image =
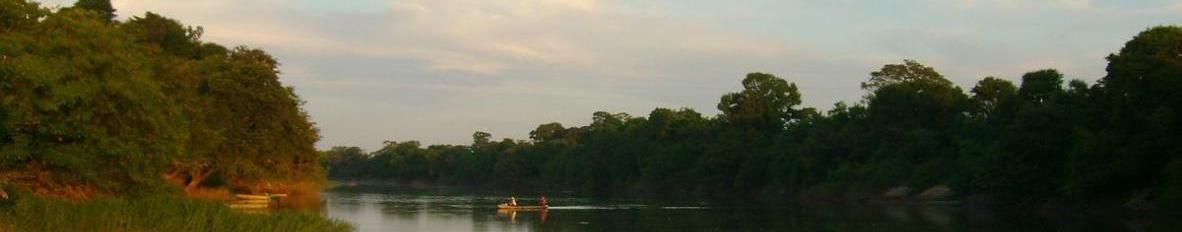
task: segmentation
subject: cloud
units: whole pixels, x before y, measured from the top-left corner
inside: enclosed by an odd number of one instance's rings
[[[1032,11],[1036,12],[1050,10],[1073,12],[1079,14],[1110,16],[1121,16],[1128,17],[1163,14],[1182,14],[1182,3],[1169,0],[1138,0],[1134,1],[1124,0],[958,0],[957,7],[963,9],[989,9],[1007,11]]]
[[[612,11],[623,6],[603,7],[611,3],[587,0],[561,0],[513,2],[470,0],[435,1],[429,0],[388,1],[384,10],[368,10],[361,13],[337,10],[309,15],[301,5],[281,4],[277,1],[248,2],[220,0],[161,3],[157,1],[124,1],[115,3],[126,13],[146,10],[165,11],[187,23],[206,26],[206,39],[286,50],[311,55],[331,54],[405,59],[423,61],[431,70],[459,72],[478,75],[498,75],[507,71],[540,68],[565,68],[574,71],[594,72],[609,67],[622,73],[646,73],[642,70],[626,70],[638,61],[628,57],[643,57],[656,50],[660,53],[677,53],[702,56],[744,54],[764,57],[782,55],[785,45],[763,38],[755,38],[709,25],[697,25]]]
[[[1089,0],[960,0],[960,5],[967,8],[984,7],[988,7],[1006,9],[1033,8],[1041,8],[1045,7],[1058,8],[1077,10],[1087,9],[1092,7]]]

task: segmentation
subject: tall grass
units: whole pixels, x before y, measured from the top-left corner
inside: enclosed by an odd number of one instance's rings
[[[60,200],[31,197],[22,197],[0,204],[0,231],[166,231],[170,232],[193,231],[314,231],[318,232],[351,231],[352,225],[309,212],[282,212],[248,213],[234,210],[217,203],[198,201],[177,197],[159,196],[133,199],[99,199],[78,203]]]

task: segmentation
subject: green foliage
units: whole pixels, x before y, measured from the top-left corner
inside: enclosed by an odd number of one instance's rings
[[[88,12],[66,9],[48,16],[25,30],[0,35],[7,64],[0,67],[6,75],[0,82],[0,99],[10,115],[7,123],[13,130],[10,140],[0,152],[4,164],[20,166],[30,163],[38,163],[64,171],[60,177],[117,189],[126,189],[134,185],[156,182],[163,166],[181,150],[180,144],[184,141],[181,122],[172,119],[180,113],[179,106],[163,92],[161,84],[152,79],[152,70],[142,64],[149,63],[149,55],[129,40],[116,28],[88,17]]]
[[[110,22],[114,21],[115,15],[115,10],[112,6],[109,0],[78,0],[74,5],[74,7],[90,11],[97,13],[100,18]]]
[[[42,8],[38,3],[22,1],[7,0],[5,1],[0,1],[0,29],[7,31],[22,31],[27,30],[35,26],[43,18],[50,13],[47,9]],[[13,47],[7,47],[6,52]]]
[[[971,99],[973,103],[971,111],[979,116],[987,118],[997,116],[996,114],[1007,114],[1013,111],[1006,107],[1015,105],[1011,102],[1017,94],[1017,89],[1013,83],[1007,80],[991,77],[988,77],[978,82],[971,91],[973,95]]]
[[[947,80],[933,68],[925,66],[922,64],[913,60],[904,60],[904,64],[891,64],[885,65],[879,70],[871,73],[871,78],[866,82],[862,82],[862,88],[869,91],[874,92],[880,88],[892,85],[904,83],[914,83],[926,85],[951,85],[951,82]]]
[[[1046,69],[1033,72],[1027,73],[1022,76],[1022,84],[1018,91],[1019,96],[1021,96],[1024,101],[1038,103],[1043,103],[1051,100],[1065,92],[1062,88],[1063,80],[1063,75],[1052,69]]]
[[[1149,29],[1138,34],[1117,53],[1108,56],[1107,73],[1084,99],[1097,103],[1084,110],[1089,116],[1078,131],[1077,145],[1068,157],[1066,183],[1061,190],[1075,197],[1117,196],[1125,194],[1122,190],[1132,188],[1145,188],[1160,183],[1161,175],[1151,170],[1162,170],[1169,161],[1178,159],[1182,151],[1182,146],[1176,141],[1182,141],[1182,125],[1175,119],[1182,109],[1182,96],[1178,90],[1182,84],[1182,49],[1179,45],[1182,40],[1182,28],[1175,26],[1162,26]]]
[[[352,226],[343,222],[325,218],[313,213],[293,212],[282,212],[254,214],[235,211],[218,203],[197,201],[179,198],[157,196],[138,199],[100,199],[79,203],[27,196],[18,198],[10,205],[0,206],[0,225],[10,228],[14,231],[318,231],[352,231]]]
[[[33,178],[17,178],[21,185],[48,189],[57,184],[90,186],[105,194],[163,190],[161,174],[186,181],[190,187],[200,185],[205,178],[215,173],[236,183],[273,179],[318,179],[322,172],[313,143],[319,139],[317,130],[300,107],[302,102],[292,90],[279,82],[276,60],[261,50],[245,48],[227,49],[221,45],[200,42],[201,29],[185,26],[174,20],[150,13],[143,17],[134,17],[126,23],[110,21],[114,11],[108,1],[79,1],[76,6],[52,12],[29,1],[0,1],[0,57],[0,170],[2,176],[38,176]],[[107,18],[93,17],[97,13]]]
[[[278,79],[277,62],[271,56],[260,50],[239,47],[230,52],[229,56],[218,56],[200,61],[199,72],[205,78],[197,89],[199,100],[208,106],[200,114],[202,120],[197,122],[203,130],[211,130],[214,134],[201,154],[193,154],[177,161],[175,166],[198,180],[214,172],[227,176],[233,183],[261,178],[268,179],[281,179],[287,177],[313,177],[319,175],[318,155],[312,145],[319,139],[317,130],[300,107],[302,103],[290,88],[283,87]]]
[[[535,142],[546,142],[563,137],[562,133],[566,130],[560,123],[549,123],[547,124],[543,124],[538,126],[535,130],[530,132],[530,138]]]
[[[739,127],[751,128],[758,131],[777,132],[781,131],[789,121],[793,120],[793,114],[797,112],[793,108],[801,103],[801,96],[795,84],[790,83],[771,74],[759,73],[751,73],[742,81],[743,91],[724,95],[718,104],[718,108],[723,114],[720,118]]]
[[[165,53],[177,56],[183,58],[199,58],[205,55],[218,55],[227,53],[217,51],[207,54],[203,54],[202,47],[203,46],[199,40],[203,30],[202,28],[185,27],[176,20],[170,19],[151,12],[147,12],[144,17],[133,17],[127,22],[122,25],[124,29],[137,37],[136,42],[140,44],[148,45]]]

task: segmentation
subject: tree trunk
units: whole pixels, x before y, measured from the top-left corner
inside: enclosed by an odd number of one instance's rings
[[[205,170],[204,172],[200,171],[194,171],[194,173],[191,173],[191,178],[185,188],[185,192],[191,192],[196,189],[200,184],[202,182],[209,176],[213,173],[213,170]]]
[[[178,184],[185,184],[185,180],[184,180],[182,175],[183,171],[178,168],[171,168],[173,169],[161,175],[167,181],[171,181],[169,182],[175,181],[180,183]]]

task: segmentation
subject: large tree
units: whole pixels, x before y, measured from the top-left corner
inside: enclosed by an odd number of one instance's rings
[[[541,143],[546,142],[552,140],[561,139],[565,130],[561,123],[554,122],[540,125],[534,130],[529,133],[530,137],[534,142]]]
[[[119,30],[105,22],[89,17],[90,13],[75,9],[64,9],[51,14],[33,4],[21,5],[0,8],[2,17],[19,16],[6,23],[5,33],[0,33],[0,51],[4,57],[0,66],[0,107],[8,111],[8,119],[0,123],[11,130],[6,141],[0,141],[0,172],[20,170],[25,174],[47,171],[53,179],[35,179],[40,184],[69,183],[115,191],[145,189],[140,187],[157,183],[164,164],[181,152],[186,139],[183,120],[175,120],[182,113],[175,100],[165,93],[163,84],[155,80],[151,56]],[[0,4],[11,4],[10,0]]]
[[[291,88],[283,86],[278,79],[278,62],[268,54],[260,50],[238,47],[228,56],[202,61],[201,72],[204,78],[200,87],[201,96],[209,106],[199,114],[204,121],[196,122],[215,131],[217,141],[207,153],[193,155],[177,161],[178,171],[186,172],[188,177],[187,189],[193,189],[213,173],[219,173],[232,182],[242,183],[251,181],[316,176],[321,171],[317,159],[317,153],[312,146],[319,138],[317,130],[300,107],[302,102]]]
[[[73,6],[85,10],[91,11],[98,14],[100,18],[105,20],[109,22],[113,22],[115,17],[115,10],[112,6],[109,0],[79,0]]]
[[[974,103],[973,112],[984,117],[990,117],[994,116],[1002,105],[1017,95],[1017,87],[1010,81],[994,77],[986,77],[970,90],[974,94],[971,98]]]
[[[892,85],[904,83],[918,83],[934,85],[951,85],[951,82],[947,80],[933,68],[924,65],[914,60],[905,59],[902,64],[889,64],[885,65],[879,70],[871,73],[871,78],[867,81],[862,83],[862,88],[871,92],[875,92],[880,88]]]
[[[187,59],[196,59],[205,56],[225,55],[225,52],[214,52],[211,54],[202,54],[202,44],[199,40],[204,30],[200,27],[188,27],[184,26],[177,21],[148,11],[143,17],[134,17],[122,25],[124,29],[135,35],[138,43],[149,46],[163,53]]]
[[[1182,111],[1182,64],[1182,26],[1160,26],[1151,28],[1138,34],[1116,53],[1108,56],[1107,74],[1100,80],[1095,90],[1102,110],[1096,112],[1099,119],[1078,137],[1080,145],[1068,160],[1066,170],[1069,178],[1064,189],[1070,194],[1081,197],[1122,194],[1124,190],[1142,188],[1160,183],[1160,179],[1177,176],[1178,171],[1169,169],[1179,165],[1166,165],[1172,162],[1182,162],[1182,148],[1177,141],[1182,140],[1182,122],[1178,118]]]
[[[868,81],[863,83],[863,87],[872,92],[867,96],[870,112],[873,118],[888,128],[893,126],[931,128],[938,128],[950,126],[956,122],[965,108],[963,103],[967,98],[961,89],[954,86],[933,68],[928,67],[912,60],[904,60],[904,64],[886,64],[880,70],[872,72]]]
[[[957,134],[955,128],[962,120],[967,108],[967,97],[960,88],[954,86],[934,69],[911,60],[904,60],[904,64],[887,64],[877,71],[870,73],[870,79],[862,86],[872,92],[866,96],[869,123],[872,123],[865,132],[873,138],[860,145],[871,149],[860,155],[868,158],[875,165],[867,165],[864,170],[871,179],[866,181],[877,184],[900,184],[909,183],[930,184],[942,181],[938,177],[952,171],[949,156],[956,153],[955,138]]]
[[[743,91],[722,95],[717,107],[723,114],[722,119],[737,126],[772,133],[782,131],[793,118],[798,109],[793,108],[801,103],[801,96],[795,84],[788,82],[773,75],[764,73],[750,73],[742,81]]]
[[[1034,103],[1044,103],[1064,93],[1063,84],[1063,75],[1056,70],[1050,69],[1045,69],[1023,74],[1021,86],[1017,93],[1026,101]]]

